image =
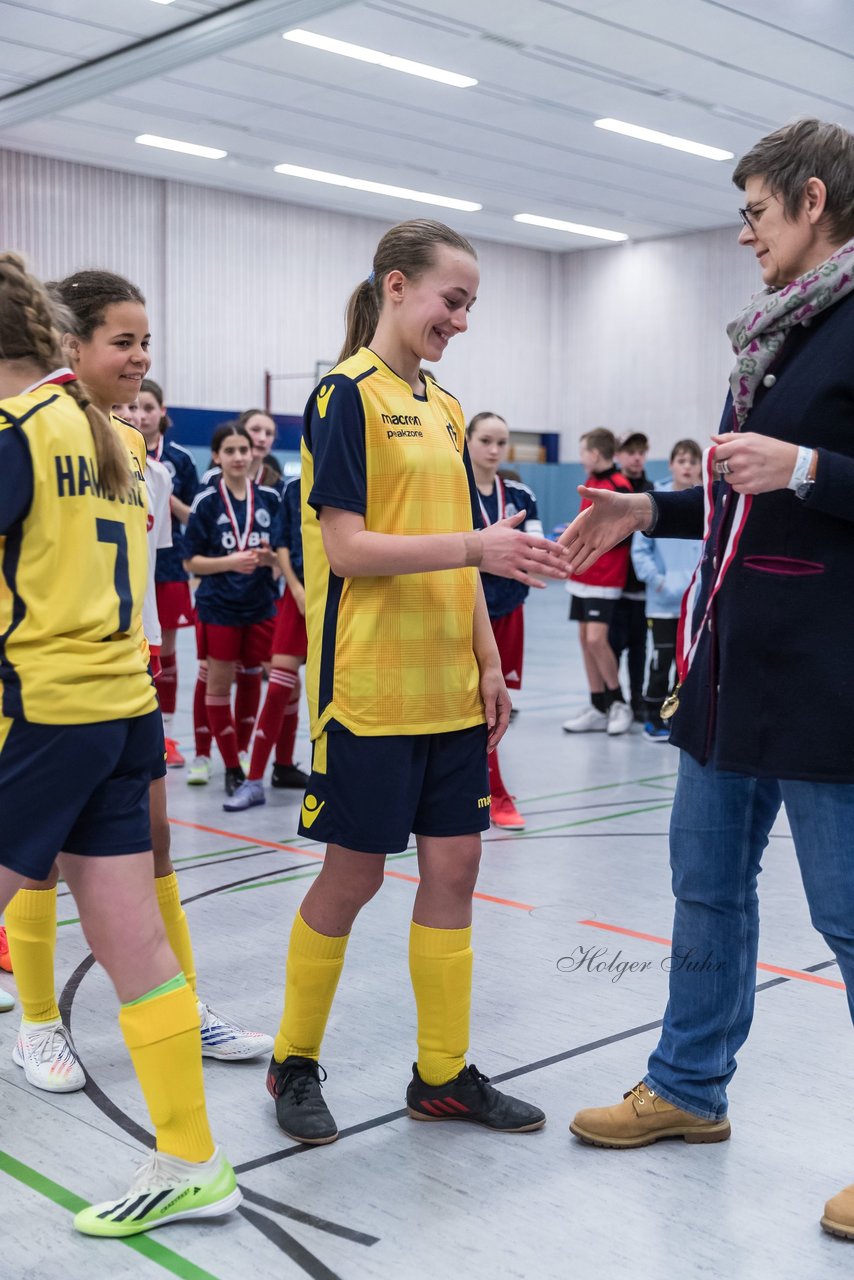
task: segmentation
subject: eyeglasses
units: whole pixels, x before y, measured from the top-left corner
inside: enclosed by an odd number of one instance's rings
[[[748,205],[743,208],[739,208],[738,212],[743,223],[749,230],[755,231],[756,229],[752,218],[764,212],[764,205],[768,202],[764,201],[760,203],[763,207]]]

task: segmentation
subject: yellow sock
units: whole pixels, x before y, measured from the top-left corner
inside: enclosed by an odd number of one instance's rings
[[[180,893],[176,876],[174,872],[166,876],[154,878],[158,903],[170,945],[192,991],[196,992],[196,975],[192,943],[187,918],[180,899]]]
[[[154,1128],[158,1150],[185,1160],[199,1163],[208,1160],[215,1150],[208,1123],[203,1082],[199,1020],[195,997],[181,974],[133,1002],[122,1005],[119,1011],[119,1022]]]
[[[465,1056],[468,1048],[473,960],[471,945],[471,928],[448,930],[427,928],[412,921],[410,932],[409,957],[411,979],[417,1008],[418,1071],[423,1081],[430,1085],[443,1084],[455,1077],[465,1066]]]
[[[60,1018],[60,1014],[56,1000],[54,963],[57,921],[57,891],[55,887],[48,890],[18,890],[6,909],[5,922],[14,975],[21,1003],[23,1016],[27,1022],[46,1022]]]
[[[293,924],[287,953],[285,1007],[278,1035],[275,1040],[274,1057],[279,1063],[291,1054],[318,1059],[321,1043],[342,969],[349,936],[331,937],[316,932],[306,923],[298,911]]]

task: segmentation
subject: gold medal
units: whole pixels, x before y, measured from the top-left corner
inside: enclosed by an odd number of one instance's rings
[[[679,705],[679,692],[681,688],[681,684],[677,684],[673,692],[666,698],[661,707],[659,714],[662,720],[669,720],[677,712]]]

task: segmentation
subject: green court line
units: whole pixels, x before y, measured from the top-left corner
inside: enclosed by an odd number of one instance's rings
[[[88,1206],[89,1202],[0,1150],[0,1170],[30,1189],[70,1212],[75,1213]],[[135,1237],[117,1238],[116,1242],[132,1249],[160,1266],[181,1280],[218,1280],[214,1275],[146,1236],[141,1235]]]
[[[80,918],[71,918],[57,921],[57,927],[80,923]]]
[[[259,888],[263,888],[269,885],[276,885],[306,878],[312,878],[320,873],[321,867],[319,866],[308,871],[282,877],[234,887],[224,891],[224,893],[231,894]]]
[[[572,795],[583,794],[599,791],[672,779],[677,776],[675,772],[662,775],[652,775],[638,779],[633,779],[587,787],[532,797],[525,797],[520,801],[523,805],[549,799]]]
[[[635,816],[636,814],[671,808],[670,802],[666,802],[649,806],[594,817],[523,832],[513,838],[518,839],[525,839],[542,833],[578,827],[629,816]]]
[[[209,857],[211,858],[239,852],[258,847],[254,844],[247,844],[226,849],[176,858],[170,860],[176,865],[185,863]]]

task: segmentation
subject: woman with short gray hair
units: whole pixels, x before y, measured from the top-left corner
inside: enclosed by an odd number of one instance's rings
[[[673,743],[682,750],[669,836],[675,908],[673,954],[709,958],[708,965],[673,964],[662,1031],[645,1076],[615,1107],[582,1110],[570,1127],[581,1140],[610,1148],[640,1147],[668,1136],[704,1144],[728,1139],[727,1088],[752,1021],[759,931],[757,881],[762,854],[782,803],[786,808],[813,923],[837,958],[854,1013],[854,589],[854,135],[841,127],[807,118],[764,137],[736,166],[733,182],[746,194],[739,243],[755,253],[765,287],[727,327],[736,358],[720,429],[704,459],[704,485],[682,492],[631,495],[581,490],[592,504],[562,536],[575,573],[634,530],[663,537],[704,538],[703,558],[684,602],[678,659],[679,684],[669,700]],[[821,1224],[830,1233],[854,1239],[854,1184],[829,1200]]]

